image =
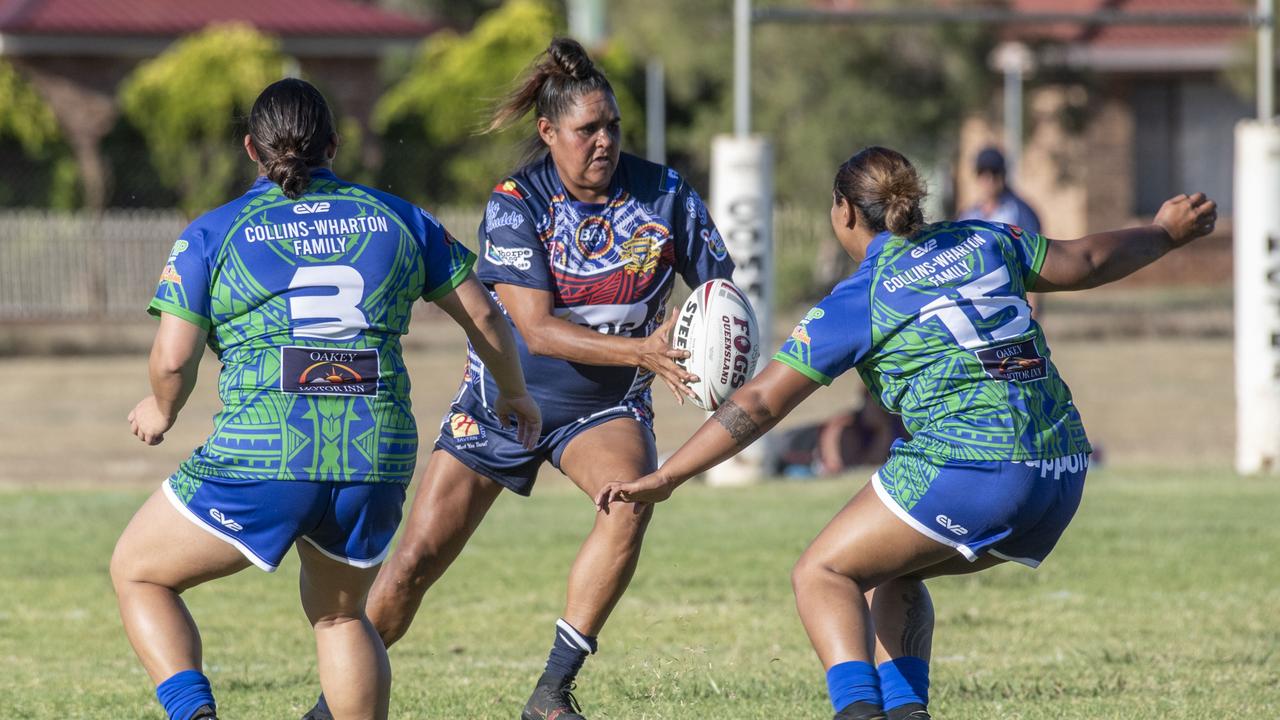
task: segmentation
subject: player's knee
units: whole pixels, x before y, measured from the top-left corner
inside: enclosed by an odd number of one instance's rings
[[[363,619],[363,613],[359,611],[333,609],[333,610],[317,611],[309,614],[309,619],[314,629],[318,632],[341,629],[352,623],[361,623]]]
[[[651,503],[629,503],[615,505],[608,514],[598,514],[598,521],[610,530],[614,535],[631,540],[637,540],[641,539],[653,515],[654,507]]]

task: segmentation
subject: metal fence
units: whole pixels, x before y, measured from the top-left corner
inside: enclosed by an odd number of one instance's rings
[[[174,211],[116,210],[99,214],[26,210],[0,212],[0,321],[27,320],[90,320],[139,318],[153,294],[168,253],[188,221],[182,214]],[[473,247],[481,210],[477,208],[448,209],[437,214],[461,241]]]

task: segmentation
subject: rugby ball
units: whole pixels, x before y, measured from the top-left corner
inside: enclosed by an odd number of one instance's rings
[[[696,393],[693,402],[703,409],[714,410],[753,375],[760,353],[758,324],[750,302],[739,288],[727,280],[717,279],[706,282],[695,289],[683,306],[674,329],[673,348],[690,351],[690,356],[677,362],[687,371],[697,376],[699,380],[688,385]]]

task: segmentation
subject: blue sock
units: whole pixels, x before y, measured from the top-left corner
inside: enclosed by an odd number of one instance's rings
[[[878,670],[883,698],[883,707],[886,711],[910,703],[917,703],[927,706],[928,702],[929,672],[928,662],[918,657],[904,656],[879,665]]]
[[[826,674],[830,698],[834,709],[837,713],[856,702],[864,702],[879,706],[881,702],[878,673],[870,663],[858,661],[850,661],[834,665]]]
[[[584,663],[587,656],[596,652],[598,645],[596,636],[585,636],[563,619],[558,619],[556,626],[556,636],[548,658],[542,680],[557,684],[566,684],[573,681]]]
[[[157,698],[164,708],[170,720],[188,720],[203,706],[216,707],[208,678],[198,670],[187,670],[178,673],[165,680],[156,689]]]

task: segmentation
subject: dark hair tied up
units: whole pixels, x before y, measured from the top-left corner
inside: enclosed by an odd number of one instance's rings
[[[547,49],[535,61],[524,80],[495,110],[486,132],[504,129],[533,109],[537,115],[554,122],[585,94],[601,90],[613,95],[613,90],[603,72],[596,67],[581,44],[569,37],[558,37],[553,39]]]
[[[249,136],[269,179],[280,186],[284,194],[291,199],[296,199],[306,192],[311,180],[310,170],[325,165],[327,148],[335,136],[333,117],[322,94],[311,84],[296,78],[286,78],[270,85],[257,97],[249,116]]]
[[[861,150],[840,166],[835,176],[834,191],[857,208],[874,232],[888,231],[900,237],[910,237],[918,232],[924,224],[923,212],[920,205],[927,192],[922,178],[906,157],[894,150],[877,146],[871,146]]]

